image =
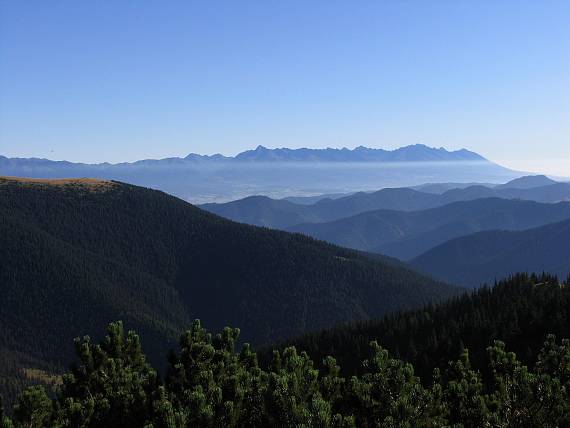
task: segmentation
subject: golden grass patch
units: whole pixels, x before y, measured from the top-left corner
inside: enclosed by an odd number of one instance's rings
[[[32,178],[22,177],[0,176],[0,184],[16,183],[34,185],[57,186],[80,186],[94,189],[95,190],[103,190],[112,187],[115,183],[109,180],[90,178],[70,178],[52,179]]]
[[[62,384],[62,377],[55,375],[49,373],[43,370],[35,368],[21,368],[22,371],[27,379],[33,381],[38,381],[47,385],[57,386]]]

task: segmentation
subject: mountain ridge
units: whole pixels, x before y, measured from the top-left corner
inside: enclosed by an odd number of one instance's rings
[[[557,182],[545,186],[522,188],[499,186],[493,188],[481,185],[474,185],[463,188],[455,188],[439,193],[426,192],[407,187],[395,188],[386,188],[373,192],[359,192],[334,198],[315,198],[313,203],[296,203],[287,199],[280,200],[261,196],[255,196],[224,203],[200,205],[205,209],[236,221],[269,227],[286,229],[304,223],[324,223],[334,221],[372,211],[384,209],[402,211],[416,211],[434,208],[457,202],[491,198],[534,201],[544,203],[555,203],[570,200],[570,183]]]
[[[316,162],[320,161],[331,162],[399,162],[430,161],[488,161],[483,156],[465,149],[449,151],[442,147],[440,148],[431,147],[421,144],[416,144],[398,148],[393,150],[377,149],[359,146],[352,150],[345,147],[340,149],[333,148],[317,149],[302,148],[298,149],[280,148],[270,149],[260,145],[254,150],[248,150],[240,153],[234,157],[235,160],[256,161],[309,161]]]
[[[390,311],[419,306],[459,293],[455,287],[431,279],[387,258],[371,256],[331,245],[300,235],[249,226],[229,221],[162,192],[117,182],[104,183],[81,180],[49,181],[0,178],[0,302],[10,310],[0,311],[0,393],[13,391],[27,381],[22,369],[34,367],[55,374],[72,354],[73,343],[68,339],[81,335],[90,328],[103,331],[110,319],[122,319],[128,327],[144,332],[149,358],[163,358],[156,352],[165,352],[176,343],[177,332],[183,331],[194,318],[200,318],[219,329],[227,325],[240,325],[249,330],[242,340],[258,344],[341,322],[378,316]]]
[[[420,144],[414,144],[391,150],[361,146],[351,149],[345,147],[340,149],[331,147],[320,149],[304,148],[292,149],[284,147],[271,149],[261,145],[253,149],[243,151],[233,156],[228,156],[217,153],[212,155],[206,155],[191,153],[183,157],[171,157],[156,159],[140,159],[135,161],[111,163],[107,162],[97,163],[73,162],[65,160],[53,160],[45,158],[8,157],[0,155],[0,161],[30,161],[39,163],[54,162],[87,166],[120,166],[162,162],[167,163],[180,163],[186,161],[250,161],[284,161],[359,162],[363,161],[370,162],[402,162],[425,161],[488,161],[487,159],[475,152],[464,149],[450,151],[442,147],[438,148]]]
[[[484,283],[491,284],[496,280],[518,272],[548,272],[557,275],[564,279],[570,275],[570,248],[567,244],[570,240],[570,220],[562,221],[520,231],[495,230],[483,231],[453,239],[434,247],[410,261],[411,265],[419,270],[435,277],[468,287],[477,287]]]
[[[288,231],[300,232],[316,238],[347,247],[365,251],[376,252],[405,260],[409,260],[434,247],[448,240],[480,231],[501,228],[507,230],[522,230],[564,220],[570,218],[570,202],[562,202],[555,204],[547,204],[531,201],[502,199],[498,198],[484,198],[472,200],[454,202],[445,205],[417,211],[375,210],[329,222],[317,223],[306,223],[287,228]]]
[[[0,175],[46,178],[92,177],[119,181],[161,190],[193,203],[201,203],[230,201],[256,194],[261,194],[277,198],[306,194],[328,194],[351,193],[358,191],[372,191],[376,188],[411,186],[434,180],[502,182],[518,177],[522,174],[494,163],[477,154],[464,150],[450,151],[417,145],[392,150],[360,148],[352,150],[346,149],[268,149],[263,147],[243,152],[235,156],[189,154],[184,157],[172,157],[161,159],[144,159],[131,162],[86,164],[67,161],[35,158],[14,158],[0,157]]]

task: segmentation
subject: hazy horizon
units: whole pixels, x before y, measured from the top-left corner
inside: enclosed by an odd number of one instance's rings
[[[543,174],[558,178],[570,179],[570,172],[567,167],[567,159],[531,160],[501,159],[491,159],[482,154],[463,147],[455,150],[467,150],[472,151],[484,157],[489,161],[513,170],[531,174]],[[234,157],[242,151],[230,153],[221,153],[217,152],[201,153],[189,152],[163,158],[155,158],[145,157],[114,162],[104,160],[99,162],[90,162],[74,161],[67,159],[61,159],[48,156],[40,158],[55,161],[68,161],[77,163],[94,164],[108,163],[112,164],[129,163],[144,160],[159,160],[171,158],[183,158],[190,154],[207,155],[209,156],[219,154],[228,157]],[[321,150],[328,149],[343,149],[354,150],[357,146],[353,147],[297,147],[301,148]],[[375,147],[375,149],[394,150],[399,148],[387,149],[383,147]],[[289,147],[265,147],[269,149],[280,149]],[[431,148],[441,148],[452,151],[445,147],[435,147],[427,146]],[[22,156],[6,156],[14,158],[25,158]],[[36,156],[30,156],[30,158],[39,158]],[[255,147],[246,150],[255,150]]]
[[[391,149],[418,143],[455,150],[465,148],[514,169],[570,176],[570,97],[570,26],[570,3],[562,1],[541,2],[521,1],[487,2],[334,2],[241,3],[145,2],[51,3],[31,1],[0,3],[0,154],[10,157],[38,157],[90,163],[119,162],[180,156],[193,152],[230,155],[261,145],[269,147],[366,147]]]

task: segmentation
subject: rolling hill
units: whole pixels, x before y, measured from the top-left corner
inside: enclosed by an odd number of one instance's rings
[[[405,260],[409,260],[436,246],[454,238],[485,230],[499,229],[512,230],[522,230],[560,221],[570,218],[570,203],[545,204],[529,201],[488,198],[454,203],[427,210],[407,212],[384,210],[373,211],[327,223],[306,223],[289,228],[288,230],[303,233],[328,242],[365,251],[377,252]]]
[[[467,287],[477,287],[484,283],[491,284],[496,280],[518,272],[547,272],[558,275],[565,280],[570,274],[570,220],[522,231],[486,231],[451,240],[433,248],[410,262],[416,268],[443,280]]]
[[[277,200],[264,196],[251,196],[246,198],[222,204],[218,204],[214,203],[201,205],[200,208],[221,216],[238,222],[252,225],[269,227],[279,229],[284,229],[293,225],[305,222],[318,222],[323,220],[317,213],[313,213],[312,207],[291,202],[287,200]]]
[[[201,208],[232,220],[248,224],[265,226],[279,229],[283,229],[303,223],[321,223],[335,220],[378,209],[384,209],[408,211],[417,210],[438,205],[439,198],[435,195],[421,192],[407,188],[387,188],[371,193],[359,192],[354,194],[334,199],[330,198],[319,199],[314,204],[299,204],[286,200],[276,200],[263,196],[254,196],[226,203],[219,204],[215,203],[200,205]]]
[[[376,258],[316,241],[304,236],[233,223],[161,192],[111,181],[97,180],[28,180],[4,178],[0,180],[0,298],[3,308],[0,312],[0,391],[9,395],[30,379],[29,373],[49,374],[57,371],[71,357],[73,345],[69,339],[89,331],[102,331],[110,320],[122,319],[128,328],[136,328],[146,339],[145,347],[152,360],[159,359],[193,318],[200,318],[217,330],[227,325],[241,325],[245,332],[243,340],[259,344],[342,322],[380,316],[390,311],[418,306],[447,297],[457,292],[455,288],[430,279],[381,257]]]
[[[548,203],[555,203],[563,201],[570,201],[570,183],[555,182],[543,176],[528,176],[494,187],[487,185],[434,184],[410,188],[386,188],[373,192],[360,192],[341,197],[329,198],[312,197],[313,203],[295,203],[295,199],[277,200],[262,196],[250,197],[226,203],[204,204],[202,208],[235,221],[281,229],[285,229],[303,223],[320,223],[332,221],[370,211],[381,210],[415,211],[438,207],[456,202],[487,198],[517,199]]]
[[[442,194],[450,190],[457,189],[464,189],[468,187],[477,186],[481,185],[487,187],[492,188],[496,186],[496,184],[486,183],[426,183],[421,185],[410,187],[416,190],[427,193]]]
[[[446,192],[441,195],[441,203],[450,203],[450,202],[471,200],[480,198],[495,197],[506,199],[517,199],[548,203],[553,203],[570,200],[570,183],[565,183],[559,182],[557,183],[534,187],[507,187],[491,188],[480,185],[468,187],[464,189],[453,189]]]
[[[557,181],[551,179],[544,175],[536,175],[532,176],[526,176],[514,179],[504,184],[496,186],[495,189],[503,189],[507,188],[516,189],[528,189],[547,186],[550,185],[557,184]]]

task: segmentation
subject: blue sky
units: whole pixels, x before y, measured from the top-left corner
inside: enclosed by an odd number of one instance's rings
[[[119,161],[185,155],[190,152],[232,154],[262,144],[269,147],[354,147],[360,145],[389,148],[418,143],[455,149],[465,147],[513,167],[570,176],[570,1],[225,1],[38,1],[0,0],[0,154],[11,156],[32,156],[90,162]]]

